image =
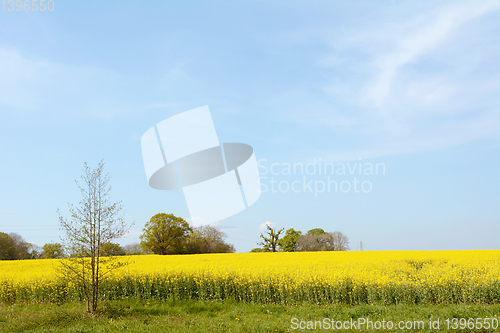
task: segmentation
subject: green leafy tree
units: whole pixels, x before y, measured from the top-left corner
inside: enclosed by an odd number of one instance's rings
[[[31,259],[32,257],[30,253],[30,244],[25,241],[23,237],[16,233],[12,233],[8,234],[4,233],[0,233],[0,259],[14,260],[23,259]]]
[[[14,244],[14,241],[11,236],[6,233],[0,232],[0,260],[11,260],[15,259],[16,252],[16,248]]]
[[[63,258],[65,257],[64,248],[62,244],[58,243],[47,243],[42,247],[43,253],[42,251],[41,257],[44,259],[56,259]]]
[[[284,231],[284,228],[281,229],[277,231],[266,224],[267,230],[267,235],[261,234],[260,237],[264,240],[257,245],[259,245],[267,252],[278,252],[280,236]]]
[[[101,249],[100,251],[102,256],[122,256],[126,254],[125,250],[118,244],[116,243],[109,242],[102,244]]]
[[[327,233],[322,229],[320,228],[314,228],[316,229],[312,229],[307,232],[307,235],[322,235]]]
[[[199,230],[195,229],[186,237],[186,239],[184,247],[183,252],[189,254],[208,253],[206,247],[205,242],[203,238],[203,236]]]
[[[284,236],[279,240],[279,246],[281,251],[288,252],[295,252],[296,250],[296,244],[302,233],[292,228],[291,228],[286,231]]]
[[[141,241],[141,245],[145,250],[149,250],[154,253],[162,255],[183,253],[186,241],[192,230],[188,223],[183,219],[170,214],[161,213],[153,216],[145,225],[143,229],[143,233],[140,237]]]

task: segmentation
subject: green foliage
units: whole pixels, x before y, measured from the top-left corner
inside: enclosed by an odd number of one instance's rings
[[[195,229],[187,236],[185,244],[183,251],[184,252],[188,254],[204,253],[208,253],[206,251],[206,246],[203,237],[202,233],[198,230]]]
[[[270,252],[265,249],[261,248],[255,248],[249,251],[253,253],[266,252]]]
[[[32,245],[26,242],[23,237],[16,233],[12,233],[8,234],[0,232],[0,260],[32,259],[35,253],[31,254]]]
[[[267,237],[262,234],[259,236],[264,240],[257,245],[261,245],[264,250],[264,252],[278,252],[279,244],[279,236],[284,232],[284,228],[281,229],[277,231],[269,226],[270,225],[266,225],[267,229]]]
[[[14,244],[14,241],[11,236],[6,233],[0,232],[0,260],[12,260],[16,259],[16,248]]]
[[[304,235],[299,231],[292,228],[288,229],[285,234],[280,240],[279,236],[285,230],[283,229],[276,231],[266,224],[267,230],[267,236],[261,234],[260,237],[264,240],[257,244],[262,247],[251,250],[250,252],[277,252],[278,250],[285,252],[308,251],[344,251],[349,250],[348,239],[345,235],[338,231],[329,233],[320,228],[315,228],[310,230]]]
[[[285,233],[285,237],[284,235],[282,239],[280,239],[278,243],[279,243],[280,250],[286,252],[295,252],[296,250],[296,244],[301,235],[301,231],[297,231],[292,228],[289,228]]]
[[[161,213],[153,216],[145,225],[143,229],[144,233],[140,236],[141,242],[141,246],[145,249],[157,254],[163,255],[170,254],[182,253],[186,242],[192,230],[188,223],[183,219],[170,214]]]
[[[319,235],[326,234],[326,233],[323,229],[319,228],[314,228],[316,229],[312,229],[307,232],[307,235]]]
[[[101,256],[122,256],[126,254],[125,250],[119,245],[120,244],[109,242],[105,242],[107,243],[101,244],[100,253]]]
[[[209,253],[231,253],[235,252],[234,246],[223,241],[227,236],[224,232],[212,226],[202,226],[194,229],[183,219],[170,214],[161,213],[154,216],[146,224],[143,230],[144,233],[140,236],[141,240],[141,247],[146,251],[150,251],[156,254],[164,255],[165,254],[186,254]]]
[[[58,243],[47,243],[42,247],[43,251],[41,255],[42,258],[47,259],[54,259],[63,258],[65,257],[63,244]]]

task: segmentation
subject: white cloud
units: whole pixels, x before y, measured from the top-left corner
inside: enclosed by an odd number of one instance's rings
[[[274,222],[266,221],[266,222],[262,224],[259,226],[259,230],[263,231],[267,229],[267,226],[271,226],[269,227],[273,228],[275,227],[275,223]]]
[[[123,233],[122,238],[132,237],[139,236],[143,233],[140,231],[133,230],[129,230],[124,234]]]

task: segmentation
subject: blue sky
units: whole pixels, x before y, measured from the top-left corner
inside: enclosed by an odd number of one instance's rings
[[[58,207],[67,216],[67,202],[78,204],[79,194],[74,181],[81,176],[84,161],[94,166],[103,158],[112,179],[112,199],[123,201],[126,222],[136,222],[121,244],[136,242],[146,220],[160,211],[190,218],[182,191],[157,191],[148,186],[142,160],[140,138],[147,129],[172,115],[208,104],[220,142],[240,142],[252,145],[260,165],[280,170],[288,163],[330,163],[347,166],[384,164],[385,172],[376,175],[336,174],[329,180],[367,182],[371,191],[333,191],[316,194],[302,187],[299,192],[267,190],[249,209],[219,222],[239,253],[256,247],[263,223],[305,231],[317,227],[346,234],[354,251],[361,240],[366,250],[447,249],[491,249],[500,247],[500,2],[450,2],[240,1],[166,2],[108,1],[56,1],[53,12],[0,11],[0,232],[18,232],[29,242],[41,245],[61,237],[56,211]],[[302,182],[328,182],[326,175],[272,174],[261,167],[262,184]]]

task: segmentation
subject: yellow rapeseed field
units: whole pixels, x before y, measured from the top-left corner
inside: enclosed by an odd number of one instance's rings
[[[500,303],[500,250],[478,251],[383,251],[335,252],[261,253],[182,255],[163,256],[155,255],[122,257],[131,264],[115,272],[114,276],[102,283],[101,299],[135,298],[154,299],[231,299],[248,302],[293,304],[302,302],[360,304],[393,304],[400,303],[421,304],[472,303],[485,304]],[[0,302],[22,301],[27,302],[59,302],[82,298],[82,292],[72,281],[62,278],[58,273],[59,259],[44,260],[0,261]]]

